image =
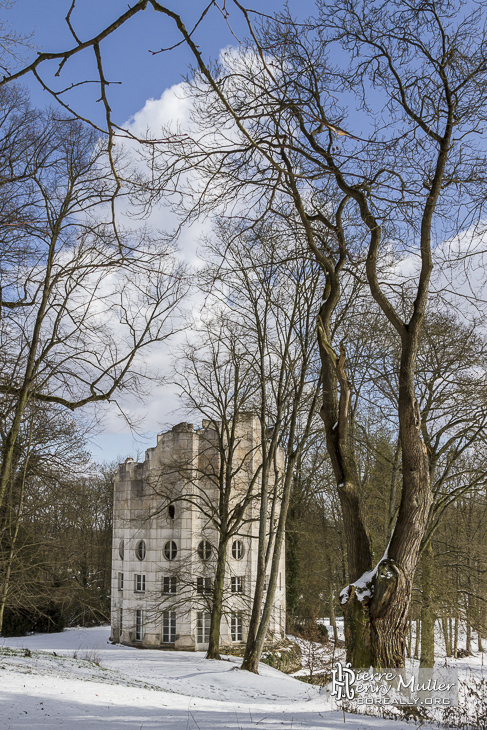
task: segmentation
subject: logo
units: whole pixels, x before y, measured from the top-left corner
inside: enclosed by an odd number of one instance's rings
[[[436,667],[432,669],[413,669],[409,675],[404,668],[386,669],[351,669],[351,662],[344,665],[339,661],[332,670],[331,695],[337,701],[355,700],[355,704],[372,704],[401,706],[405,705],[446,706],[454,706],[458,704],[458,683],[457,670],[446,667]]]
[[[355,692],[352,686],[356,679],[356,675],[353,669],[351,669],[351,664],[347,663],[345,667],[339,662],[336,662],[336,669],[332,669],[332,687],[331,696],[336,697],[337,701],[344,699],[352,700],[355,696]]]

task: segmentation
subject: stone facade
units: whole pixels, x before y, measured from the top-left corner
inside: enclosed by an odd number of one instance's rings
[[[112,569],[112,641],[130,645],[187,650],[207,649],[212,583],[215,567],[218,532],[211,521],[218,504],[217,478],[219,466],[218,432],[207,420],[201,429],[195,431],[191,424],[183,423],[158,436],[157,446],[147,450],[144,462],[136,463],[130,458],[119,466],[115,482]],[[228,543],[221,637],[221,645],[245,643],[257,566],[257,547],[259,502],[255,496],[246,507],[243,524]],[[254,478],[253,493],[259,493],[260,425],[258,418],[251,414],[242,414],[237,423],[231,501],[230,507],[240,503]],[[269,639],[281,639],[285,630],[285,559],[283,548],[275,600],[269,630]],[[282,454],[278,454],[278,469],[282,466]]]

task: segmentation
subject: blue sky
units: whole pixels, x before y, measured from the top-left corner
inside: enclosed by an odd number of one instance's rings
[[[141,110],[144,122],[150,116],[152,107],[145,105],[148,99],[160,99],[166,89],[179,83],[193,60],[185,46],[153,56],[149,51],[172,45],[179,40],[176,27],[167,19],[149,9],[132,19],[102,45],[105,74],[109,81],[122,83],[109,86],[110,99],[114,121],[121,125]],[[137,420],[139,433],[133,435],[116,409],[107,408],[103,428],[92,441],[92,452],[95,459],[101,461],[123,460],[127,455],[142,459],[145,448],[156,444],[156,433],[183,419],[182,414],[174,412],[178,402],[167,388],[155,390],[149,399],[128,402],[129,415]],[[75,43],[64,20],[72,0],[16,0],[12,8],[3,10],[3,21],[24,36],[32,33],[32,48],[25,51],[23,62],[31,61],[37,52],[58,52],[71,48]],[[246,29],[244,22],[231,3],[227,0],[231,30],[221,14],[214,8],[198,29],[195,39],[207,58],[216,58],[223,47],[238,44],[235,36],[244,37]],[[90,38],[115,19],[131,5],[127,0],[77,0],[71,20],[78,37],[83,40]],[[58,84],[58,90],[86,79],[97,79],[93,51],[89,49],[75,57],[65,65],[58,80],[54,75],[59,66],[54,61],[43,65],[41,75],[47,84]],[[95,84],[78,87],[65,97],[76,111],[98,123],[103,122],[103,107],[98,101],[99,87]],[[191,28],[207,3],[202,0],[167,0],[167,6],[181,14],[187,27]],[[29,90],[33,104],[37,106],[54,105],[54,101],[33,77],[21,80]],[[296,17],[303,19],[314,11],[314,0],[291,0],[290,7]],[[253,0],[258,11],[271,14],[284,6],[282,0]],[[186,241],[186,246],[194,251],[196,236],[193,241]],[[172,102],[170,94],[167,102],[159,102],[159,107]],[[167,356],[162,352],[159,357],[162,362]]]
[[[123,82],[110,87],[110,101],[115,121],[121,125],[142,107],[148,98],[159,98],[164,89],[179,82],[193,59],[184,46],[154,56],[150,52],[179,42],[178,32],[172,21],[148,9],[136,16],[104,42],[102,46],[106,77],[111,82]],[[17,0],[12,8],[4,11],[4,19],[20,34],[33,34],[34,51],[26,51],[26,58],[32,58],[36,51],[59,52],[75,45],[65,20],[72,0]],[[90,38],[135,3],[124,0],[77,0],[71,18],[74,29],[82,41]],[[205,18],[194,37],[206,56],[217,57],[220,49],[237,42],[222,14],[213,8]],[[43,67],[42,77],[63,87],[87,78],[96,79],[94,52],[90,49],[69,60],[56,83],[54,76],[59,64],[51,62]],[[97,103],[98,89],[94,86],[77,88],[69,93],[70,102],[85,116],[101,119],[101,104]],[[168,0],[167,7],[180,13],[187,28],[191,28],[207,4],[205,0]],[[41,89],[34,78],[23,82],[29,87],[34,104],[43,106],[52,103],[49,94]],[[229,22],[237,38],[245,36],[245,25],[240,15],[228,0]],[[314,10],[314,0],[291,0],[290,5],[293,14],[302,19]],[[282,0],[253,0],[259,11],[271,14],[283,7]]]

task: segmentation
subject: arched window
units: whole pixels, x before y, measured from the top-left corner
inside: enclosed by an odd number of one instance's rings
[[[199,543],[198,548],[198,553],[199,557],[203,560],[207,560],[211,557],[212,548],[211,544],[206,540],[204,540]]]
[[[136,557],[141,561],[145,559],[146,553],[146,545],[144,540],[140,540],[137,544],[135,549]]]
[[[124,558],[124,541],[122,538],[119,543],[119,555],[121,560],[125,559]]]
[[[177,555],[177,544],[173,541],[168,541],[164,546],[163,552],[165,559],[171,561],[175,559]]]
[[[235,540],[232,545],[232,557],[237,560],[241,560],[243,558],[244,554],[244,546],[242,541],[240,540]]]

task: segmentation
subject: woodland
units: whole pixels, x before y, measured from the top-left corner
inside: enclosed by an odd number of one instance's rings
[[[195,25],[187,28],[177,10],[153,0],[140,0],[92,38],[81,42],[72,23],[75,0],[66,17],[74,42],[66,51],[43,52],[19,69],[12,60],[22,39],[3,30],[3,77],[0,83],[0,224],[0,430],[2,458],[0,476],[1,621],[5,632],[101,622],[109,618],[111,491],[114,465],[93,465],[86,452],[86,435],[97,426],[97,407],[130,393],[141,397],[163,378],[171,383],[189,417],[210,419],[219,433],[221,470],[213,477],[221,495],[213,515],[225,548],[240,512],[229,513],[225,493],[238,468],[232,461],[232,425],[240,412],[257,412],[262,423],[260,491],[250,484],[248,495],[260,504],[259,573],[249,609],[250,631],[242,668],[257,672],[276,583],[280,551],[286,549],[288,629],[312,636],[322,617],[344,616],[346,658],[356,667],[401,667],[409,655],[431,668],[435,659],[435,626],[450,657],[482,649],[487,637],[486,333],[485,328],[487,34],[485,2],[363,2],[318,0],[314,16],[298,24],[289,7],[272,16],[248,10],[238,1],[204,6]],[[174,28],[174,44],[186,44],[194,63],[180,89],[191,110],[188,117],[138,137],[114,123],[110,107],[110,83],[104,72],[105,40],[136,15],[148,13]],[[66,96],[42,76],[43,63],[56,61],[60,74],[74,55],[94,54],[104,127],[74,112]],[[248,36],[211,62],[197,36],[214,12],[245,20]],[[183,231],[204,221],[212,230],[199,240],[199,263],[191,268],[176,245]],[[34,109],[20,83],[30,73],[52,93],[53,110]],[[175,353],[169,373],[151,372],[146,356],[163,342]],[[219,582],[214,582],[210,659],[218,657]],[[278,446],[286,456],[278,494],[269,480]],[[171,212],[172,230],[151,229],[151,213],[164,208]]]

